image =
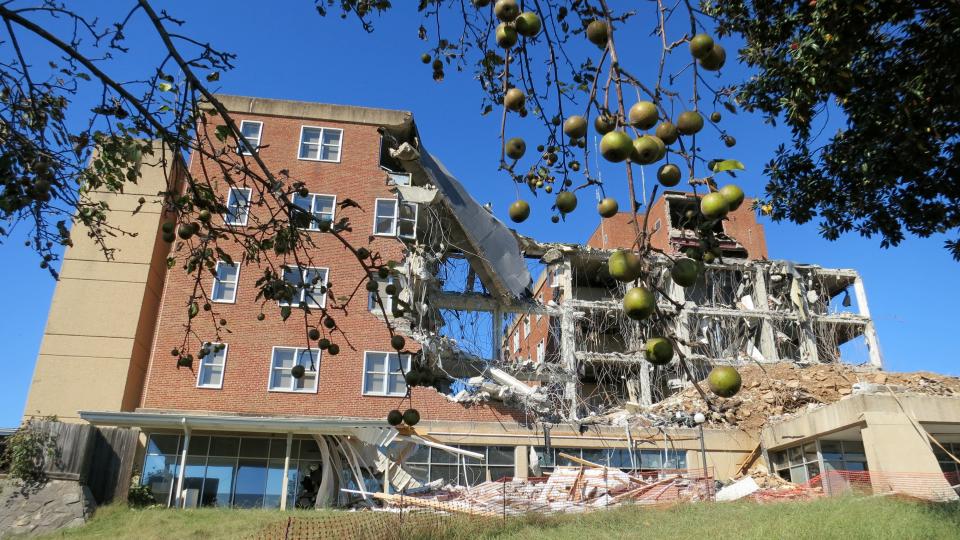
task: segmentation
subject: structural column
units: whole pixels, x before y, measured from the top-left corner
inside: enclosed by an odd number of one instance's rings
[[[289,481],[289,471],[292,442],[292,433],[288,433],[286,440],[286,447],[284,464],[282,489],[281,496],[281,510],[287,510],[287,504]]]
[[[774,335],[772,319],[768,317],[763,317],[760,321],[760,351],[766,361],[771,362],[775,362],[779,360]],[[757,309],[770,312],[770,308],[766,286],[766,272],[763,266],[757,265],[754,271],[754,302]]]
[[[495,362],[503,360],[502,355],[503,333],[503,312],[498,308],[493,311],[491,315],[492,319],[492,358]]]
[[[184,425],[184,442],[181,455],[177,481],[176,485],[175,506],[179,508],[185,506],[185,499],[183,495],[183,486],[185,474],[186,461],[191,437],[191,430],[189,426]]]
[[[561,280],[562,292],[562,299],[560,321],[560,350],[561,362],[567,374],[571,378],[565,383],[564,394],[564,399],[570,406],[569,418],[575,421],[578,417],[580,377],[578,362],[576,356],[576,330],[575,315],[572,307],[562,305],[568,300],[572,298],[572,270],[569,261],[565,259],[557,264],[562,265],[563,271]]]
[[[883,368],[883,361],[874,324],[871,318],[863,283],[862,279],[859,275],[855,278],[854,285],[854,289],[860,315],[868,319],[864,329],[864,336],[869,352],[870,364],[878,368]]]
[[[516,479],[521,479],[525,480],[528,478],[529,464],[529,447],[525,446],[515,446],[514,467],[514,472],[513,477]]]

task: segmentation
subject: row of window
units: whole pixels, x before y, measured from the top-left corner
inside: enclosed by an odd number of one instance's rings
[[[282,392],[316,393],[318,386],[318,376],[321,357],[321,351],[314,349],[275,346],[272,350],[271,365],[268,381],[268,390]],[[367,351],[364,354],[363,382],[362,393],[369,396],[404,396],[408,390],[402,373],[410,369],[410,355],[387,352]],[[200,388],[221,389],[224,381],[229,347],[224,343],[208,343],[204,345],[207,352],[200,360],[196,385]],[[304,367],[304,375],[298,379],[292,375],[292,369],[298,365]]]
[[[332,162],[339,162],[341,157],[343,130],[336,128],[309,126],[301,126],[297,158],[301,160]],[[258,151],[262,143],[263,122],[259,121],[245,120],[240,123],[241,138],[241,147],[237,149],[241,154],[250,155]]]
[[[415,239],[418,210],[417,204],[394,199],[376,198],[375,203],[373,234],[377,236],[397,236],[408,239]],[[291,215],[291,221],[300,228],[308,230],[319,230],[322,222],[333,222],[335,218],[336,195],[310,193],[305,196],[298,194],[294,195],[293,202],[297,207],[295,215]],[[252,192],[251,188],[231,187],[227,199],[227,210],[223,217],[227,225],[242,227],[247,225]]]
[[[279,300],[277,305],[295,307],[303,305],[313,308],[325,308],[326,294],[323,293],[328,282],[329,269],[321,267],[298,267],[283,267],[283,280],[295,287],[297,293],[291,301]],[[214,279],[210,295],[211,301],[219,303],[235,303],[239,284],[240,264],[218,261],[215,268]],[[368,308],[372,313],[382,314],[375,298],[379,295],[389,315],[392,311],[392,296],[386,293],[386,286],[394,282],[392,277],[382,278],[371,276],[371,278],[379,283],[379,292],[368,292]]]
[[[813,479],[824,471],[867,471],[868,467],[864,447],[862,441],[844,441],[821,440],[815,441],[776,452],[771,455],[775,473],[779,476],[794,483],[803,483]]]

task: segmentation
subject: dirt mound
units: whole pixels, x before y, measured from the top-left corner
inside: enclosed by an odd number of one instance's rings
[[[854,385],[887,385],[898,392],[912,392],[935,396],[960,396],[960,378],[934,374],[926,372],[900,373],[863,369],[841,364],[831,364],[802,367],[789,363],[751,365],[739,367],[743,382],[742,390],[734,397],[727,399],[710,396],[719,410],[707,414],[707,425],[714,427],[736,427],[749,431],[757,431],[772,418],[789,415],[806,409],[836,402],[854,393]],[[703,410],[704,404],[696,390],[691,387],[652,406],[648,411],[663,416],[679,411],[694,413]],[[707,388],[705,381],[700,383],[702,388]]]

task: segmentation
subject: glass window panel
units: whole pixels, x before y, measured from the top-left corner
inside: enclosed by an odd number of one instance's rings
[[[431,450],[431,460],[433,464],[442,463],[440,464],[457,463],[457,455],[435,448]],[[471,448],[463,447],[465,449],[472,450]]]
[[[177,457],[173,455],[147,455],[144,461],[144,466],[141,478],[141,484],[146,486],[150,489],[158,503],[166,504],[173,488],[173,481],[175,477]]]
[[[192,436],[188,448],[188,456],[206,456],[208,452],[210,437],[208,436]]]
[[[311,439],[301,441],[300,454],[300,461],[315,462],[321,461],[321,454],[317,442]]]
[[[515,447],[509,446],[489,446],[488,461],[489,465],[514,465],[514,459]]]
[[[471,446],[459,445],[461,449],[487,456],[487,447],[483,446]],[[470,464],[478,464],[483,463],[482,460],[466,456],[462,456],[462,460]],[[457,455],[447,454],[454,462],[458,459]],[[443,451],[439,450],[435,450],[434,454],[435,458],[437,454]]]
[[[269,439],[262,438],[244,437],[241,441],[239,456],[242,457],[254,457],[258,458],[263,457],[268,457]]]
[[[850,461],[846,461],[845,466],[846,470],[851,471],[867,471],[867,464],[864,462]]]
[[[322,140],[324,145],[328,145],[339,146],[342,134],[342,131],[334,129],[324,129],[322,133]]]
[[[235,471],[236,458],[212,457],[208,459],[206,470],[206,477],[201,502],[202,506],[228,507],[230,503],[230,497],[232,490],[232,484]]]
[[[836,460],[826,461],[825,459],[824,464],[826,471],[831,471],[844,470],[844,465],[842,461]]]
[[[430,447],[422,445],[418,445],[415,451],[414,451],[407,457],[406,461],[409,463],[428,463],[430,458]]]
[[[493,481],[499,480],[504,478],[508,478],[512,477],[514,471],[512,467],[490,467],[491,479]]]
[[[307,372],[302,378],[298,379],[293,379],[294,389],[297,390],[306,390],[311,391],[316,388],[316,372]]]
[[[424,483],[429,481],[429,465],[426,463],[410,463],[408,462],[403,465],[403,470],[419,481]]]
[[[284,471],[284,460],[271,460],[268,467],[264,503],[264,508],[273,509],[280,509],[281,495],[283,491]]]
[[[213,296],[212,300],[217,301],[224,301],[229,302],[234,301],[236,293],[236,284],[228,282],[216,281],[214,285]]]
[[[843,441],[842,444],[844,453],[864,453],[864,446],[862,441]]]
[[[454,484],[458,483],[458,467],[455,465],[432,465],[430,472],[430,480],[431,482],[442,478],[445,483]]]
[[[378,373],[367,374],[366,381],[365,392],[370,393],[383,393],[385,385],[385,375]]]
[[[671,469],[684,469],[687,467],[686,462],[686,452],[681,450],[670,450],[667,454],[667,461],[664,465],[664,468]]]
[[[240,508],[260,508],[264,505],[267,471],[267,460],[240,459],[238,465],[235,480],[235,488],[233,506]]]
[[[286,439],[270,439],[270,450],[269,457],[274,458],[284,458],[286,454]],[[296,454],[291,453],[291,459],[296,459]]]
[[[243,225],[246,223],[249,206],[248,204],[250,191],[246,188],[231,188],[228,194],[227,207],[227,212],[224,217],[225,221],[229,224],[234,225]]]
[[[205,357],[201,371],[199,381],[199,386],[212,386],[216,387],[221,385],[222,382],[223,366],[211,365],[207,363]]]
[[[815,443],[807,443],[803,447],[804,460],[808,462],[817,460],[817,452]]]
[[[210,452],[211,456],[235,457],[238,455],[239,445],[239,438],[235,437],[213,437],[211,441]]]
[[[382,353],[367,353],[366,357],[367,359],[367,371],[376,372],[384,372],[386,369],[386,363],[387,355]]]
[[[641,469],[661,469],[663,465],[663,456],[661,452],[654,450],[641,450],[640,459],[641,457]]]
[[[324,146],[322,147],[321,158],[322,160],[331,161],[339,161],[339,148],[335,147]]]
[[[556,465],[561,466],[565,466],[578,465],[559,455],[562,453],[570,455],[576,457],[580,457],[581,453],[580,449],[572,448],[556,448]]]
[[[608,450],[604,449],[583,449],[583,459],[597,464],[604,465],[608,465]]]
[[[288,370],[294,366],[295,349],[287,348],[276,348],[274,351],[274,367]]]
[[[484,466],[474,465],[467,465],[465,472],[462,464],[459,470],[462,483],[467,483],[471,486],[484,482],[486,478],[486,472]]]
[[[391,375],[389,378],[387,392],[393,395],[405,395],[407,387],[403,376],[399,375]]]
[[[315,128],[303,128],[302,135],[302,142],[306,144],[315,145],[319,144],[322,130]]]
[[[316,351],[311,349],[301,349],[298,354],[298,364],[304,366],[309,371],[316,371],[319,363],[317,356]]]
[[[803,458],[800,447],[794,447],[787,450],[789,463],[792,465],[798,465],[803,463]]]
[[[842,446],[840,442],[836,441],[821,441],[820,444],[824,460],[840,460],[842,457]]]
[[[815,461],[807,464],[806,466],[807,470],[807,474],[808,480],[814,479],[816,477],[820,475],[820,469],[819,462]]]
[[[258,122],[251,122],[243,121],[241,124],[241,134],[245,137],[259,138],[261,130],[262,124]]]
[[[796,483],[803,483],[807,481],[806,470],[805,466],[801,465],[799,466],[795,466],[790,469],[791,482]]]
[[[787,461],[787,455],[785,451],[781,451],[779,452],[774,452],[772,455],[772,459],[774,468],[778,469],[782,468],[786,465]]]
[[[148,443],[147,454],[175,454],[179,453],[179,435],[157,434],[151,434]]]
[[[194,456],[187,459],[183,483],[183,489],[186,493],[185,498],[186,504],[195,504],[199,506],[201,503],[201,498],[205,475],[205,467],[206,457]],[[193,493],[195,493],[195,500]]]

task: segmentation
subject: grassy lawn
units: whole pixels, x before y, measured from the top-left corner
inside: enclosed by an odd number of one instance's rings
[[[161,509],[133,510],[118,506],[101,508],[86,526],[44,537],[83,539],[173,539],[190,538],[219,539],[249,538],[269,525],[285,522],[287,515],[305,518],[315,525],[305,528],[320,535],[311,538],[368,538],[519,539],[542,539],[634,538],[679,540],[693,537],[709,540],[724,538],[748,539],[820,539],[825,538],[862,539],[960,539],[960,504],[935,505],[885,498],[835,498],[816,501],[759,505],[752,503],[714,503],[692,504],[665,509],[626,507],[580,515],[532,516],[506,521],[458,517],[441,520],[429,515],[420,527],[414,519],[399,520],[396,515],[370,512],[353,513],[299,511],[289,514],[272,511],[202,509],[185,511]]]

